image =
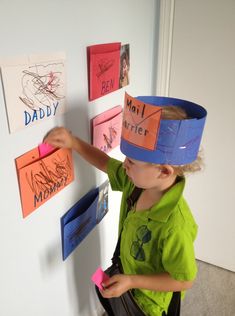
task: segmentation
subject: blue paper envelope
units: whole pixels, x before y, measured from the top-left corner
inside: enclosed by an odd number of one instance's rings
[[[63,260],[65,260],[71,253],[81,242],[89,233],[96,225],[96,213],[99,195],[99,189],[97,188],[90,191],[75,204],[61,219],[62,246]]]
[[[101,221],[108,211],[108,190],[109,182],[107,179],[100,187],[93,189],[84,196],[73,206],[61,217],[61,227],[62,249],[63,260],[65,260],[81,242],[91,231],[97,224]]]

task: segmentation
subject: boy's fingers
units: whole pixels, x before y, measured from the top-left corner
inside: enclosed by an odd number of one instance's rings
[[[57,140],[58,134],[59,136],[62,130],[62,128],[60,127],[55,127],[53,128],[47,132],[43,139],[43,141],[47,141],[48,140],[52,141]]]
[[[113,276],[107,280],[106,281],[102,283],[102,285],[104,288],[108,288],[109,287],[117,282],[116,276]]]
[[[54,127],[56,128],[53,128],[47,132],[43,139],[43,141],[47,139],[48,137],[49,136],[50,136],[54,133],[57,128],[58,130],[58,127]]]

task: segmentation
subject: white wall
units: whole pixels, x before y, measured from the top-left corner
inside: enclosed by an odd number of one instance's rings
[[[14,160],[18,156],[38,145],[47,131],[58,124],[64,125],[89,142],[89,119],[101,112],[118,104],[123,104],[124,88],[89,104],[87,97],[86,45],[118,41],[130,44],[131,54],[131,83],[127,90],[131,95],[150,94],[154,83],[153,65],[156,64],[156,52],[155,45],[157,41],[158,1],[147,0],[69,0],[34,1],[30,0],[12,1],[0,0],[0,37],[1,41],[0,56],[5,57],[65,51],[67,56],[67,93],[69,110],[67,114],[25,129],[13,134],[9,134],[2,90],[0,90],[0,140],[1,144],[0,171],[2,181],[1,188],[0,236],[1,240],[0,285],[0,315],[7,316],[54,316],[92,315],[96,309],[93,288],[89,277],[100,264],[105,268],[109,263],[116,240],[118,215],[119,193],[110,193],[110,211],[101,224],[88,236],[71,256],[63,263],[61,255],[60,218],[77,200],[94,186],[100,184],[106,177],[90,167],[78,157],[74,155],[75,167],[75,181],[25,219],[22,219],[19,192]],[[117,148],[111,155],[121,156]]]
[[[235,43],[234,39],[235,27],[235,0],[221,0],[175,0],[174,20],[169,91],[170,95],[191,100],[203,105],[207,108],[208,114],[203,141],[205,160],[205,171],[189,178],[186,195],[199,225],[199,233],[196,243],[196,252],[198,259],[235,271],[235,231],[234,227],[235,219],[234,193],[235,161],[234,139],[235,131],[234,119],[235,113],[235,91],[234,87],[235,69],[234,57],[235,53]]]

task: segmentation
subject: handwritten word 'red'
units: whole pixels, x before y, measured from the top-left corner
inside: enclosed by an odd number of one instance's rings
[[[48,106],[45,107],[45,109],[41,108],[40,108],[37,110],[24,111],[24,122],[25,126],[32,122],[40,120],[44,118],[45,117],[55,116],[59,103],[60,102],[56,102],[55,104],[54,102],[52,107]]]
[[[67,185],[67,181],[71,178],[71,171],[72,167],[68,156],[63,159],[58,156],[53,161],[52,167],[48,167],[42,159],[40,166],[40,171],[36,172],[31,171],[30,175],[26,174],[27,181],[34,195],[34,207],[36,207],[38,203],[42,202],[59,190]]]

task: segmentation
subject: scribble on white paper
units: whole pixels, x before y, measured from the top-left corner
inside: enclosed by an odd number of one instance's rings
[[[26,70],[22,70],[22,76],[21,80],[22,92],[21,96],[18,97],[25,105],[31,109],[35,110],[41,108],[45,106],[51,107],[54,103],[66,97],[63,93],[64,89],[63,74],[63,70],[64,66],[63,63],[50,63],[45,65],[40,64],[31,66]]]

